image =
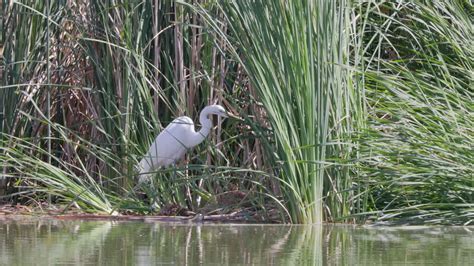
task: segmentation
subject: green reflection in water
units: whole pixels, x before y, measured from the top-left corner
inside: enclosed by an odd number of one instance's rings
[[[208,224],[200,225],[133,222],[37,220],[24,222],[0,221],[0,265],[47,265],[60,264],[93,265],[101,264],[116,265],[236,265],[240,264],[287,265],[425,265],[469,265],[474,259],[474,247],[473,228],[451,227],[369,227],[316,225],[306,226],[261,225],[226,225]]]

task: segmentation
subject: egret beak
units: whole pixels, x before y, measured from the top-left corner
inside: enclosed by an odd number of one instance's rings
[[[237,115],[233,114],[234,113],[227,112],[226,115],[227,113],[227,117],[235,119],[242,121],[243,121],[243,119]]]

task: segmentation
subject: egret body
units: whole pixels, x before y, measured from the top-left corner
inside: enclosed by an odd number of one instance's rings
[[[222,117],[227,117],[227,113],[223,107],[219,105],[211,105],[204,108],[200,114],[199,121],[201,125],[201,129],[199,131],[195,131],[195,127],[192,119],[186,116],[182,116],[175,119],[160,133],[150,147],[147,153],[140,162],[138,166],[139,174],[140,175],[139,182],[142,182],[146,180],[150,177],[150,173],[161,167],[166,167],[178,161],[185,155],[186,151],[199,144],[209,135],[212,127],[212,121],[209,116],[212,115],[216,115]]]

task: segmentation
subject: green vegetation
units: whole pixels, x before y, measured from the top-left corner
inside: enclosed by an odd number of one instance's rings
[[[235,56],[242,58],[241,62],[265,108],[275,142],[267,151],[274,153],[269,155],[274,165],[281,164],[282,195],[293,221],[311,223],[323,221],[323,191],[330,194],[326,199],[327,215],[330,219],[350,214],[349,205],[337,201],[336,196],[344,202],[351,193],[338,194],[340,190],[347,188],[351,182],[351,175],[347,168],[338,162],[350,159],[352,141],[346,136],[354,131],[351,119],[361,113],[356,96],[356,88],[350,83],[351,71],[347,71],[345,67],[349,62],[348,39],[350,34],[344,32],[348,18],[344,1],[338,4],[328,1],[297,1],[290,3],[275,1],[265,2],[235,1],[221,7],[221,11],[227,15],[229,32],[220,37],[227,40],[229,44],[238,47]],[[216,31],[217,25],[210,21]],[[324,190],[324,182],[328,183]],[[205,14],[206,10],[199,10]]]
[[[162,211],[172,205],[203,213],[246,213],[258,220],[300,223],[373,221],[394,223],[471,224],[474,220],[474,7],[470,1],[354,3],[350,1],[197,1],[193,3],[164,1],[118,3],[106,0],[77,3],[53,2],[24,0],[3,6],[2,39],[0,154],[1,169],[0,196],[5,201],[27,204],[49,201],[90,212],[155,214],[150,198],[156,199]],[[243,121],[228,119],[218,126],[207,141],[192,151],[178,169],[161,169],[151,184],[136,187],[134,167],[157,134],[175,117],[185,114],[196,119],[201,108],[215,101],[241,116]]]
[[[412,4],[408,2],[400,5],[384,5],[377,15],[366,19],[364,45],[373,54],[386,54],[366,63],[365,80],[369,127],[363,137],[361,148],[363,164],[360,176],[368,179],[364,183],[369,186],[370,200],[377,212],[378,220],[419,223],[472,224],[474,216],[474,71],[474,6],[468,1],[452,1],[443,3]]]

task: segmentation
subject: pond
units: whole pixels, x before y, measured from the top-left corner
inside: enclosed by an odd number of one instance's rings
[[[0,220],[0,265],[96,265],[100,264],[117,265],[243,265],[251,264],[258,265],[410,265],[470,265],[474,260],[474,240],[472,227],[389,227],[334,225],[256,225],[164,223],[136,221],[69,221],[53,219],[29,220],[24,221]]]

